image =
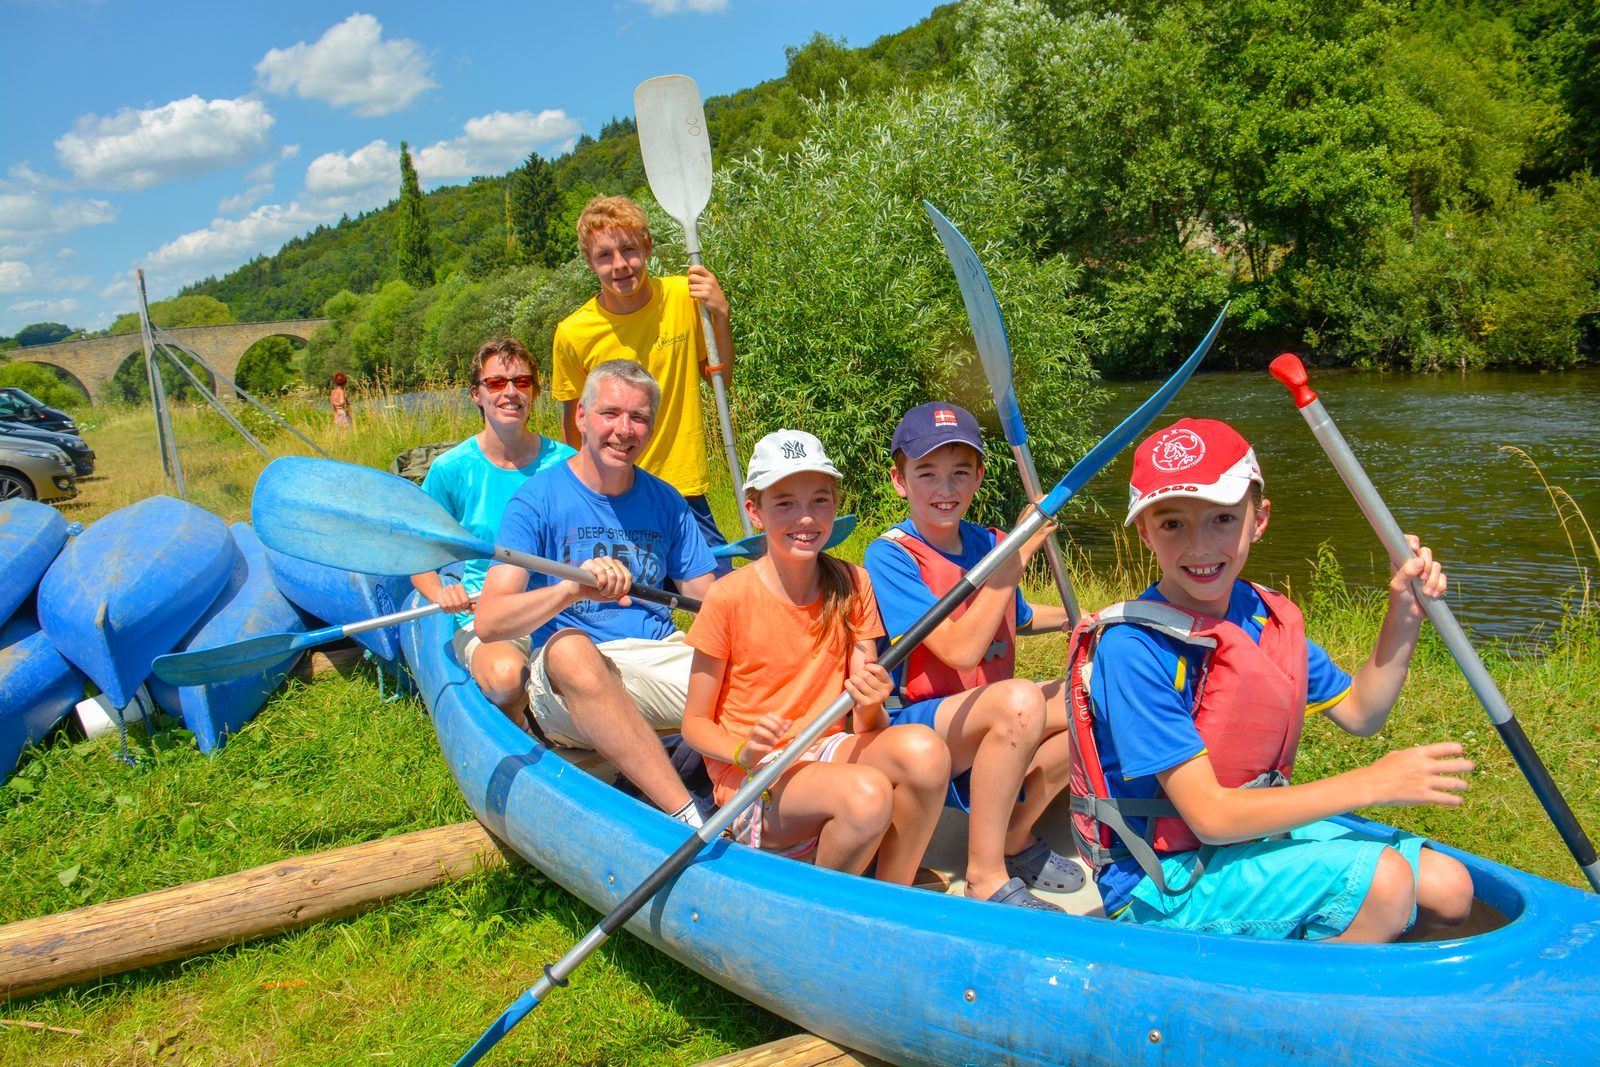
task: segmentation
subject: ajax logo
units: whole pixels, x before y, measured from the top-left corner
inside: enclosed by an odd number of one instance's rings
[[[1151,463],[1159,470],[1165,473],[1175,473],[1189,468],[1201,462],[1205,454],[1205,443],[1194,431],[1185,428],[1173,430],[1159,438],[1152,447]]]

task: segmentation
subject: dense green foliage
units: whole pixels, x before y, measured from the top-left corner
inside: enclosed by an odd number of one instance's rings
[[[15,387],[23,390],[44,404],[70,411],[87,406],[87,395],[79,389],[65,381],[49,368],[39,363],[0,363],[0,387]]]
[[[788,50],[787,76],[705,103],[720,180],[710,219],[756,195],[738,184],[765,174],[796,189],[817,175],[805,153],[846,133],[822,124],[887,121],[910,136],[942,136],[943,127],[918,127],[919,100],[959,100],[963,137],[895,148],[913,157],[958,149],[1001,165],[963,170],[961,196],[1015,218],[984,256],[1033,263],[1048,277],[1066,257],[1081,351],[1102,373],[1151,373],[1172,365],[1228,297],[1234,300],[1232,323],[1215,361],[1254,362],[1286,346],[1309,345],[1320,360],[1371,365],[1558,367],[1593,361],[1600,350],[1600,262],[1591,172],[1600,164],[1600,5],[1552,0],[1171,0],[972,0],[939,8],[920,24],[856,50],[822,36]],[[537,350],[551,294],[581,289],[565,271],[543,272],[575,255],[571,221],[593,193],[642,193],[646,187],[632,120],[620,117],[548,164],[537,156],[509,175],[436,190],[414,203],[432,231],[437,285],[401,264],[401,201],[288,242],[281,251],[187,290],[221,299],[240,321],[313,315],[333,301],[348,317],[344,356],[312,354],[311,378],[335,366],[411,380],[458,360],[466,324],[524,329]],[[766,264],[783,272],[736,280],[735,338],[742,354],[757,356],[794,293],[827,305],[807,263],[772,255]],[[869,183],[848,186],[859,205],[829,205],[860,221],[859,248],[883,239],[885,219],[907,228],[897,247],[923,242],[927,224]],[[777,216],[740,239],[806,245],[794,215]],[[1041,314],[1021,291],[1002,295],[1009,318]],[[512,311],[464,312],[481,285]],[[464,332],[426,342],[444,305]],[[949,337],[926,335],[916,357],[927,364]],[[883,287],[901,288],[885,255]],[[872,334],[843,342],[873,351]],[[715,269],[722,252],[708,241],[707,258]],[[410,287],[400,309],[393,282]],[[895,306],[911,323],[924,311]]]
[[[403,282],[418,287],[434,284],[436,274],[431,242],[429,214],[421,193],[417,174],[406,143],[402,140],[400,156],[401,184],[395,240],[395,269]]]

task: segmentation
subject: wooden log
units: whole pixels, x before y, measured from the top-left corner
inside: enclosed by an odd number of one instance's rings
[[[517,860],[475,820],[280,861],[242,872],[0,927],[0,999],[29,995],[92,979],[178,959],[364,911],[382,902]]]
[[[760,1046],[704,1062],[698,1067],[891,1067],[887,1062],[844,1048],[808,1033],[802,1033]]]

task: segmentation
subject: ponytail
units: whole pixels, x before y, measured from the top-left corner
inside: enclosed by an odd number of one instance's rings
[[[842,632],[846,654],[854,644],[855,636],[850,621],[857,591],[857,581],[855,568],[823,552],[818,557],[821,609],[817,620],[810,629],[814,639],[814,649],[820,651],[837,628]]]

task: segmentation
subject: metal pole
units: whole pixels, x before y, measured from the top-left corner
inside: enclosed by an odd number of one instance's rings
[[[157,352],[166,356],[190,382],[209,404],[262,456],[268,456],[268,452],[262,445],[237,419],[165,343],[157,347]]]
[[[164,386],[155,358],[151,324],[149,318],[146,288],[142,268],[135,271],[138,284],[138,304],[147,373],[156,423],[158,440],[165,472],[174,480],[179,496],[187,500],[186,488],[177,446],[166,402]]]

